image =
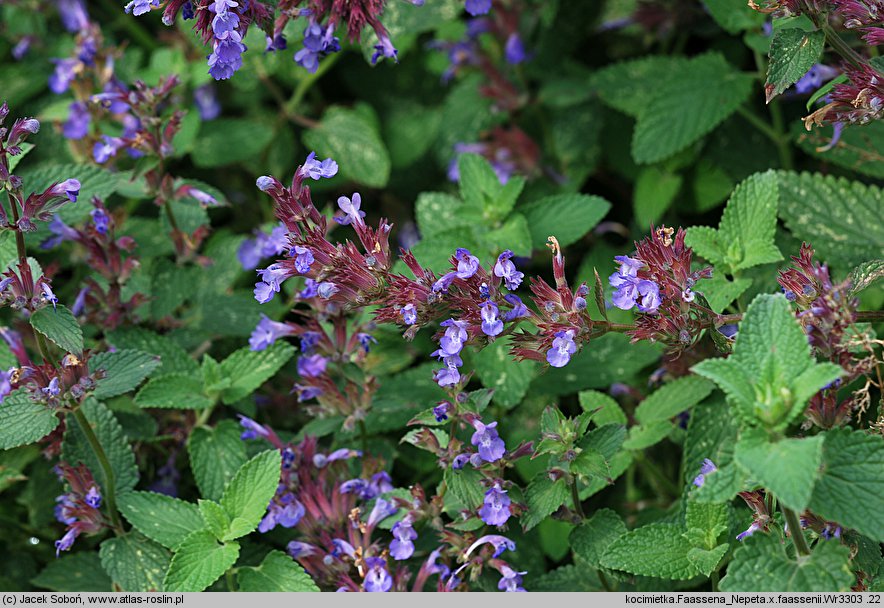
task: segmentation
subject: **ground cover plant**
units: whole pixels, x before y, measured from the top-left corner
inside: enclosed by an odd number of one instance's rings
[[[884,586],[884,411],[881,332],[884,327],[884,60],[884,3],[874,0],[614,0],[267,0],[8,0],[0,6],[0,339],[0,589],[65,591],[878,591]]]

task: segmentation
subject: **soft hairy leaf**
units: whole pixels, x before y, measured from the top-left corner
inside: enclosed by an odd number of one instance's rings
[[[220,502],[233,523],[238,519],[242,521],[239,530],[241,536],[255,529],[265,513],[268,505],[275,493],[280,480],[281,456],[278,450],[268,450],[255,456],[241,467],[224,490]]]
[[[221,505],[211,500],[198,499],[198,506],[201,515],[206,526],[213,535],[221,541],[228,532],[231,524],[230,519]]]
[[[519,207],[519,211],[526,217],[531,235],[532,248],[539,249],[544,247],[549,236],[555,236],[563,247],[572,244],[590,232],[607,214],[611,207],[609,202],[598,196],[575,193],[568,193],[549,196]]]
[[[752,9],[742,0],[703,0],[706,7],[713,18],[723,29],[732,34],[736,34],[745,30],[749,30],[759,27],[765,21],[765,15]]]
[[[49,562],[47,566],[31,581],[37,587],[59,592],[108,592],[113,591],[111,579],[103,568],[98,554],[94,552],[80,552],[64,555]]]
[[[507,342],[503,340],[498,340],[472,356],[472,365],[484,386],[494,390],[493,400],[504,407],[511,408],[519,404],[525,395],[534,376],[533,372],[536,366],[532,365],[528,362],[515,362],[509,354],[509,347]]]
[[[721,399],[714,399],[695,407],[691,413],[684,448],[683,466],[686,485],[692,485],[692,481],[700,472],[700,468],[705,458],[710,459],[720,470],[733,460],[733,451],[738,435],[738,426],[731,413],[731,407]],[[707,484],[718,475],[718,472],[706,476]]]
[[[31,443],[40,439],[52,432],[58,426],[59,422],[55,412],[44,404],[34,402],[25,389],[20,389],[5,397],[0,405],[0,449],[8,449]]]
[[[657,86],[660,82],[665,81],[688,69],[689,60],[680,57],[658,56],[649,56],[638,59],[613,64],[599,70],[592,75],[591,84],[601,99],[612,108],[637,118],[643,112],[648,101],[646,95],[652,86]]]
[[[753,433],[746,437],[741,437],[736,445],[734,457],[737,464],[748,472],[752,478],[769,490],[786,506],[796,511],[803,511],[809,503],[822,459],[823,435],[817,435],[812,437],[783,439],[774,443],[770,442],[763,436]]]
[[[111,172],[94,165],[68,164],[53,164],[44,162],[37,165],[30,164],[30,170],[23,170],[21,173],[28,190],[39,193],[55,183],[71,178],[77,179],[81,184],[78,201],[87,202],[84,206],[77,203],[65,205],[61,210],[60,214],[65,222],[72,223],[88,216],[91,207],[88,203],[95,196],[104,200],[118,189],[122,180],[120,174]]]
[[[132,526],[147,537],[170,549],[174,549],[192,532],[203,529],[205,525],[195,504],[186,502],[163,494],[139,491],[129,492],[119,496],[118,503],[120,512]]]
[[[566,565],[536,577],[526,577],[525,584],[528,591],[537,592],[560,592],[564,590],[586,592],[597,592],[605,590],[596,572],[576,565]]]
[[[498,202],[504,187],[487,160],[478,154],[465,153],[460,155],[457,162],[461,197],[469,208],[481,210],[483,217],[490,220],[500,220],[506,216],[512,208],[515,200]]]
[[[822,387],[834,380],[842,373],[841,368],[831,363],[817,363],[813,357],[804,331],[795,318],[788,302],[782,294],[773,295],[761,294],[751,303],[747,310],[735,342],[733,355],[726,359],[708,359],[694,366],[693,371],[716,382],[734,402],[741,417],[750,424],[782,429],[803,412],[808,399]]]
[[[668,420],[657,420],[652,422],[634,426],[629,429],[629,436],[624,443],[624,447],[630,450],[642,450],[657,444],[670,434],[674,428],[674,424]]]
[[[286,554],[281,551],[274,550],[267,555],[258,567],[246,567],[239,569],[237,577],[239,591],[246,592],[318,592],[319,589],[310,577],[299,564]]]
[[[194,592],[203,591],[224,574],[236,561],[239,555],[240,546],[237,542],[219,543],[208,530],[198,530],[183,540],[172,558],[163,586],[166,591],[175,592]]]
[[[780,200],[779,212],[786,225],[796,238],[812,243],[821,258],[830,262],[850,266],[870,260],[884,258],[884,224],[879,220],[884,214],[884,192],[878,187],[838,177],[807,173],[779,172]]]
[[[869,287],[884,278],[884,259],[879,259],[866,262],[855,267],[849,274],[848,279],[851,283],[851,294],[855,295]]]
[[[135,402],[138,407],[147,408],[203,409],[212,405],[213,401],[203,393],[203,379],[183,373],[172,373],[152,378],[140,389],[135,398]]]
[[[719,53],[708,53],[689,60],[684,67],[675,71],[666,79],[656,75],[656,86],[645,91],[632,142],[632,155],[636,162],[642,164],[652,163],[665,159],[682,150],[708,133],[733,113],[750,95],[752,87],[752,76],[734,69]]]
[[[688,554],[693,547],[683,535],[684,530],[680,525],[670,524],[651,524],[631,531],[614,540],[602,556],[601,563],[603,567],[627,572],[638,575],[677,580],[687,580],[699,574],[699,570],[689,558]]]
[[[581,525],[574,528],[569,537],[570,544],[576,556],[594,568],[599,568],[602,557],[609,546],[618,538],[627,533],[627,529],[621,517],[611,509],[600,509]]]
[[[443,475],[447,488],[460,505],[461,509],[475,510],[483,503],[484,495],[484,491],[481,485],[481,477],[479,473],[473,469],[466,467],[460,470],[446,469]]]
[[[260,351],[252,351],[247,347],[236,351],[221,363],[221,372],[223,376],[231,379],[231,386],[221,392],[222,401],[226,404],[234,403],[249,395],[275,374],[294,354],[294,347],[284,341],[278,341],[267,349]]]
[[[104,370],[106,376],[97,382],[97,386],[92,395],[97,399],[105,399],[125,393],[135,388],[155,370],[159,367],[160,361],[156,356],[136,350],[120,350],[122,351],[101,353],[89,359],[89,368],[92,373],[98,370]]]
[[[249,160],[258,156],[261,152],[274,138],[273,124],[257,120],[238,118],[218,118],[209,129],[202,129],[196,140],[194,148],[200,152],[192,156],[195,165],[206,168],[220,167]],[[236,145],[230,144],[236,141]]]
[[[105,405],[90,397],[82,404],[81,409],[102,446],[110,463],[115,478],[113,483],[116,493],[124,493],[134,488],[138,481],[139,475],[134,453],[120,424],[114,415]],[[66,461],[74,463],[79,461],[85,463],[94,474],[104,493],[108,492],[109,480],[104,478],[100,464],[79,424],[75,423],[72,417],[68,419],[63,445],[63,456]]]
[[[788,556],[778,534],[757,534],[745,540],[742,545],[734,554],[733,559],[720,583],[720,590],[730,592],[822,592],[849,591],[855,579],[849,564],[851,550],[836,540],[819,542],[810,556],[795,560]]]
[[[614,423],[624,425],[627,423],[627,417],[618,403],[608,394],[593,390],[581,391],[578,396],[580,405],[585,412],[592,412],[592,419],[598,426]]]
[[[796,82],[810,70],[817,62],[824,48],[826,36],[822,30],[807,32],[799,28],[778,28],[774,30],[769,53],[769,62],[765,89],[766,99],[768,103],[787,88]]]
[[[633,194],[633,202],[635,221],[640,226],[656,225],[676,199],[683,183],[683,177],[677,173],[662,169],[656,166],[651,166],[643,169],[637,177]]]
[[[553,482],[544,471],[535,476],[528,485],[525,492],[525,499],[528,506],[528,512],[521,519],[522,528],[526,531],[530,530],[554,512],[568,499],[569,493],[568,487],[564,480]]]
[[[468,228],[475,222],[479,212],[477,208],[471,208],[458,198],[450,194],[439,192],[422,192],[418,197],[415,203],[415,216],[422,238],[427,239],[451,229]]]
[[[55,308],[48,306],[36,311],[29,319],[33,328],[66,352],[80,355],[83,350],[83,334],[78,322],[69,309],[60,305]]]
[[[122,536],[109,538],[102,542],[99,553],[102,565],[114,582],[124,591],[142,592],[163,590],[163,580],[170,563],[171,555],[167,549],[136,532],[130,532]]]
[[[109,333],[107,341],[118,349],[133,349],[160,357],[161,367],[153,374],[155,378],[162,375],[171,373],[197,375],[199,371],[199,366],[195,360],[191,358],[184,349],[168,337],[162,336],[146,329],[135,327],[128,327],[115,330]]]
[[[836,429],[826,433],[823,445],[822,473],[813,490],[809,505],[810,510],[822,517],[858,531],[877,542],[884,542],[884,514],[879,507],[881,497],[884,496],[884,440],[880,436],[847,429]]]
[[[215,428],[197,427],[192,431],[187,443],[187,448],[194,477],[203,497],[219,501],[226,485],[247,460],[245,445],[240,438],[242,428],[230,419],[219,422]]]
[[[365,185],[380,188],[386,185],[390,175],[391,163],[389,154],[374,124],[361,112],[341,107],[331,107],[326,111],[317,127],[304,133],[303,140],[308,149],[315,150],[319,158],[331,157],[338,162],[341,175]]]
[[[691,408],[710,395],[715,385],[705,379],[697,376],[687,376],[668,383],[650,395],[640,403],[635,412],[635,417],[641,424],[646,424],[669,419]]]

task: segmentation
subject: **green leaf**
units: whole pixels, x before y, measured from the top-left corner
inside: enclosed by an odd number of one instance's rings
[[[846,429],[836,429],[826,433],[823,446],[822,473],[813,490],[809,505],[812,511],[822,517],[858,531],[878,542],[884,542],[884,512],[877,507],[884,492],[884,440],[879,436]]]
[[[769,61],[765,91],[767,103],[801,78],[816,64],[823,51],[826,37],[824,32],[820,30],[807,32],[799,28],[776,28],[773,34],[769,54]]]
[[[135,350],[123,350],[115,352],[107,352],[96,355],[89,360],[89,370],[93,373],[99,370],[105,370],[106,377],[98,381],[93,396],[97,399],[104,399],[116,396],[130,391],[137,387],[142,381],[153,373],[160,365],[160,360],[153,355]]]
[[[581,525],[574,528],[569,537],[570,544],[576,556],[594,568],[599,568],[602,557],[610,545],[621,536],[627,533],[627,529],[619,514],[609,509],[600,509],[594,513],[592,517]]]
[[[203,409],[209,407],[213,404],[213,400],[203,394],[203,380],[184,373],[172,373],[152,378],[141,388],[135,397],[135,402],[138,407],[149,408]]]
[[[804,173],[778,172],[780,191],[780,214],[788,228],[796,238],[812,243],[820,256],[831,263],[847,266],[853,266],[869,260],[884,258],[884,224],[879,220],[884,214],[884,195],[879,187],[832,176]]]
[[[278,341],[271,346],[261,351],[253,351],[246,347],[236,351],[223,361],[220,368],[223,377],[231,378],[231,386],[221,392],[221,399],[226,404],[231,404],[248,396],[274,375],[281,367],[291,359],[295,351],[294,347],[283,341]]]
[[[194,477],[203,497],[213,500],[220,500],[226,485],[247,460],[245,445],[240,438],[241,430],[240,426],[232,420],[223,420],[214,428],[196,427],[188,439],[187,448]]]
[[[511,249],[518,256],[526,256],[530,254],[531,248],[531,235],[527,220],[521,213],[513,213],[500,227],[481,233],[479,240],[482,244],[489,257],[496,257],[498,253],[506,249]]]
[[[746,278],[738,278],[732,281],[728,280],[722,272],[716,272],[711,279],[704,280],[699,286],[708,303],[710,308],[717,313],[722,313],[726,307],[727,307],[744,293],[753,283],[752,279]]]
[[[636,162],[642,164],[652,163],[665,159],[682,150],[711,131],[733,113],[750,95],[752,88],[752,76],[734,69],[719,53],[708,53],[688,60],[683,69],[676,70],[667,79],[657,74],[656,86],[645,91],[632,142],[632,155]]]
[[[699,568],[688,558],[688,553],[694,548],[683,535],[684,530],[680,525],[670,524],[651,524],[631,531],[614,540],[602,556],[601,566],[634,574],[674,580],[687,580],[699,574]]]
[[[686,508],[685,523],[688,534],[688,539],[698,541],[693,543],[695,547],[708,550],[712,550],[719,546],[719,537],[729,529],[729,523],[728,504],[708,504],[689,501]]]
[[[821,388],[841,375],[841,368],[831,363],[815,363],[805,333],[793,315],[790,305],[782,294],[773,295],[761,294],[749,305],[736,338],[733,355],[726,359],[709,359],[694,366],[693,371],[716,382],[733,401],[741,418],[751,425],[763,425],[775,430],[781,430],[802,413],[809,398]]]
[[[168,550],[136,532],[131,532],[121,536],[109,538],[101,543],[99,554],[102,565],[114,582],[123,591],[143,592],[163,590],[163,580],[170,563],[171,555]]]
[[[218,540],[223,539],[229,530],[231,522],[222,506],[216,502],[210,500],[198,499],[198,506],[200,513],[207,527]]]
[[[724,577],[720,583],[720,590],[730,592],[820,592],[849,591],[856,579],[849,566],[850,549],[836,541],[821,541],[814,549],[810,556],[793,559],[786,554],[785,546],[776,534],[757,534],[745,540],[736,551]]]
[[[171,592],[194,592],[203,591],[224,574],[236,561],[239,555],[240,546],[237,542],[219,543],[207,529],[194,532],[184,539],[173,557],[163,585],[165,590]]]
[[[31,581],[35,586],[57,592],[108,592],[113,591],[111,580],[103,568],[98,554],[94,552],[78,552],[54,559]]]
[[[855,267],[849,274],[848,279],[851,284],[850,295],[856,295],[877,282],[884,278],[884,259],[879,259],[866,262]]]
[[[531,235],[531,242],[534,249],[543,249],[549,236],[556,236],[560,245],[564,247],[576,242],[591,231],[605,216],[612,205],[600,196],[570,193],[545,197],[526,205],[521,205],[518,210],[526,217]]]
[[[667,420],[660,420],[646,424],[643,424],[631,427],[629,431],[629,437],[624,443],[624,447],[630,450],[642,450],[657,444],[670,434],[674,428],[673,422]]]
[[[656,225],[675,200],[682,186],[683,179],[681,175],[653,166],[642,169],[636,180],[633,195],[635,222],[640,226]]]
[[[430,239],[453,229],[468,229],[480,218],[478,209],[470,208],[458,198],[449,194],[438,192],[422,192],[418,197],[415,203],[415,215],[417,224],[423,239]],[[446,255],[452,255],[453,250]]]
[[[529,511],[521,519],[521,524],[526,532],[540,523],[558,509],[569,498],[569,488],[562,478],[554,482],[550,479],[546,472],[542,471],[530,481],[526,489],[525,498]]]
[[[535,592],[560,592],[564,590],[578,592],[595,592],[604,591],[604,587],[598,577],[597,573],[576,565],[566,565],[550,571],[537,577],[529,577],[524,581],[528,591]]]
[[[281,551],[274,550],[267,554],[260,566],[240,568],[238,572],[238,590],[244,592],[318,592],[319,589],[310,577],[298,563]]]
[[[173,373],[178,374],[186,374],[195,376],[199,374],[199,367],[196,361],[191,358],[185,350],[171,339],[142,328],[129,327],[111,331],[108,336],[108,342],[118,349],[133,349],[160,357],[161,365],[152,376],[156,378],[162,375]]]
[[[221,167],[255,159],[274,138],[274,131],[271,123],[257,120],[236,118],[221,118],[215,120],[210,128],[201,130],[193,147],[200,152],[191,156],[195,165],[202,168]]]
[[[718,230],[702,227],[688,229],[686,244],[694,248],[696,252],[714,264],[727,264],[732,272],[781,260],[782,255],[774,243],[778,195],[776,174],[771,171],[751,176],[738,185],[728,202],[723,214]]]
[[[648,102],[647,91],[661,82],[665,82],[689,68],[689,60],[679,57],[657,56],[649,56],[638,59],[612,64],[594,73],[592,77],[592,86],[603,101],[612,108],[637,118],[645,111]]]
[[[60,424],[55,412],[44,404],[34,402],[25,389],[20,389],[8,395],[0,404],[0,449],[8,449],[35,442],[51,432]]]
[[[765,15],[752,9],[742,0],[703,0],[712,18],[728,33],[737,34],[743,31],[761,27],[765,20]]]
[[[264,515],[268,506],[276,491],[280,479],[281,457],[279,450],[268,450],[255,456],[241,467],[225,489],[220,501],[232,522],[228,540],[242,536],[254,530]]]
[[[61,218],[69,224],[87,218],[92,207],[89,201],[96,196],[103,200],[115,192],[123,181],[120,174],[111,172],[93,165],[63,164],[51,164],[41,163],[37,165],[30,163],[32,167],[20,173],[28,190],[39,193],[55,183],[71,178],[77,179],[81,185],[78,201],[85,204],[74,203],[63,206],[60,211]]]
[[[765,437],[752,432],[749,436],[741,437],[735,448],[734,458],[736,463],[747,471],[753,479],[772,492],[785,506],[800,512],[807,508],[819,471],[819,467],[822,461],[823,435],[818,435],[813,437],[784,439],[774,443],[767,441]]]
[[[720,399],[713,399],[695,407],[691,413],[684,448],[684,457],[685,483],[691,485],[694,478],[699,472],[704,459],[709,458],[720,470],[732,461],[734,448],[738,435],[738,426],[731,413],[731,407]],[[715,473],[706,477],[707,482],[714,478]]]
[[[387,184],[390,175],[391,163],[389,154],[377,131],[377,127],[361,112],[340,107],[331,107],[324,114],[319,126],[304,133],[303,139],[307,148],[315,150],[319,158],[331,157],[335,159],[340,167],[340,175],[366,186],[381,188]]]
[[[480,155],[464,153],[459,156],[458,161],[459,180],[461,197],[469,208],[481,210],[483,218],[492,222],[502,220],[512,209],[515,203],[515,198],[502,196],[504,188],[488,161]],[[523,187],[525,182],[520,182]]]
[[[66,352],[80,355],[83,351],[83,333],[75,317],[66,307],[60,305],[56,308],[45,307],[32,314],[29,320],[34,329],[57,345]]]
[[[689,409],[710,395],[714,387],[712,383],[705,379],[697,376],[687,376],[668,383],[650,395],[640,403],[635,412],[635,419],[642,424],[647,424],[659,421],[666,421]]]
[[[588,390],[579,392],[579,403],[585,412],[596,412],[592,414],[592,420],[600,426],[613,423],[622,425],[626,425],[628,420],[620,405],[608,394],[592,390]]]
[[[517,362],[513,360],[509,353],[508,343],[504,340],[497,340],[482,350],[471,355],[472,365],[482,383],[486,387],[494,390],[493,401],[507,408],[511,408],[519,404],[524,397],[534,376],[535,366],[528,362]]]
[[[90,397],[82,404],[81,409],[98,439],[109,461],[114,474],[114,488],[117,495],[133,489],[138,482],[139,474],[135,459],[135,455],[123,430],[113,413],[105,405]],[[108,493],[109,480],[104,478],[101,466],[80,426],[70,419],[66,429],[62,449],[63,457],[68,462],[84,462],[99,481],[104,494]]]
[[[31,445],[0,451],[0,493],[17,482],[24,481],[29,478],[24,474],[25,467],[40,456],[40,449],[35,445]]]
[[[158,493],[137,491],[139,492],[129,492],[118,497],[118,505],[121,513],[132,526],[147,537],[170,549],[174,549],[191,533],[204,528],[205,524],[196,505]]]
[[[481,484],[481,475],[473,469],[469,468],[464,468],[460,470],[454,470],[448,467],[443,474],[443,478],[449,491],[459,504],[459,510],[464,509],[472,511],[476,509],[483,504],[484,496],[484,490]]]

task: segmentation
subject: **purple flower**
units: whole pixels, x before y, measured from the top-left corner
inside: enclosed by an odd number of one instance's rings
[[[265,533],[279,525],[287,528],[291,528],[297,525],[306,512],[304,506],[289,492],[284,492],[279,494],[273,499],[268,507],[268,511],[258,526],[258,532]]]
[[[748,537],[753,535],[757,531],[761,529],[761,526],[755,522],[753,522],[746,531],[741,533],[736,536],[736,540],[741,541]]]
[[[316,22],[311,22],[304,31],[303,40],[303,47],[294,56],[294,61],[311,73],[315,73],[318,68],[320,57],[326,54],[340,51],[340,44],[338,38],[334,36],[334,25],[330,23],[325,31]]]
[[[99,234],[106,235],[109,229],[110,219],[104,209],[100,208],[95,208],[90,213],[95,229]]]
[[[11,54],[16,61],[20,61],[28,52],[35,38],[29,35],[25,35],[15,45],[11,51]]]
[[[67,121],[63,124],[63,134],[66,138],[76,140],[82,139],[88,135],[91,121],[91,117],[88,111],[86,104],[81,102],[72,102],[69,107],[69,112]]]
[[[513,64],[518,64],[524,62],[528,57],[521,39],[517,32],[513,32],[508,38],[505,45],[505,58],[508,63]]]
[[[70,32],[77,32],[86,29],[89,23],[89,18],[82,0],[57,0],[57,6],[64,28]]]
[[[638,310],[645,313],[655,313],[661,304],[661,299],[659,293],[659,288],[656,283],[648,280],[642,280],[637,283],[638,297],[636,301]]]
[[[41,285],[41,297],[44,302],[52,302],[53,308],[57,308],[58,300],[50,287],[47,283],[43,282]]]
[[[365,333],[361,332],[356,334],[357,341],[363,349],[366,354],[370,352],[370,348],[372,343],[377,343],[377,339],[375,339],[372,335]]]
[[[475,256],[473,256],[469,250],[464,248],[458,248],[455,253],[455,257],[457,260],[457,269],[456,273],[458,278],[467,279],[473,276],[478,271],[480,264],[479,259]]]
[[[307,557],[316,553],[319,550],[313,545],[298,541],[290,541],[286,547],[286,551],[293,559],[297,559],[300,557]]]
[[[508,321],[529,316],[529,311],[518,296],[514,294],[508,294],[503,297],[513,308],[502,316],[505,321]]]
[[[378,557],[368,557],[364,559],[366,569],[364,580],[363,587],[366,592],[388,592],[392,588],[393,580],[386,568],[386,561]]]
[[[477,447],[479,456],[486,462],[494,462],[502,458],[506,450],[505,443],[499,436],[496,430],[497,422],[486,425],[479,420],[474,420],[472,424],[475,430],[471,438],[471,444]]]
[[[498,318],[499,310],[498,306],[493,302],[489,300],[481,305],[481,313],[482,321],[481,326],[483,333],[489,336],[498,336],[503,330],[504,326],[503,322]]]
[[[139,16],[150,11],[152,7],[159,7],[160,0],[133,0],[125,5],[125,12],[128,14],[132,14],[135,16]]]
[[[491,0],[465,0],[465,8],[466,12],[473,16],[483,15],[489,12],[492,4]]]
[[[323,178],[330,178],[337,174],[338,168],[337,164],[332,158],[327,158],[321,162],[316,159],[316,152],[311,152],[306,159],[304,164],[300,170],[300,174],[317,181]]]
[[[496,263],[493,269],[494,275],[504,279],[506,288],[510,290],[514,290],[518,288],[524,278],[524,274],[517,271],[515,266],[511,259],[514,255],[511,250],[506,250],[499,255]]]
[[[560,368],[565,366],[569,363],[571,356],[577,352],[577,346],[573,339],[574,335],[574,330],[568,330],[566,331],[560,331],[556,333],[546,357],[549,364],[554,367]]]
[[[319,342],[321,338],[321,334],[319,332],[311,331],[307,331],[301,334],[300,348],[304,354],[309,354]]]
[[[277,339],[294,333],[294,329],[288,324],[274,321],[262,314],[261,319],[249,338],[249,344],[252,351],[261,351],[272,345]]]
[[[510,507],[511,501],[506,491],[502,489],[499,483],[495,483],[485,494],[483,505],[479,510],[479,514],[481,518],[487,525],[500,526],[506,523],[510,516]]]
[[[292,250],[291,255],[295,256],[295,267],[298,272],[302,274],[309,272],[310,267],[314,261],[314,257],[312,251],[306,247],[296,245]]]
[[[371,58],[371,62],[374,66],[381,57],[392,59],[398,63],[398,52],[387,35],[381,34],[379,37],[379,44],[375,45],[375,51]]]
[[[79,533],[78,528],[70,528],[61,539],[55,541],[56,555],[58,557],[61,551],[67,551],[71,548]]]
[[[516,551],[516,544],[512,540],[500,535],[485,535],[476,540],[465,552],[465,556],[469,557],[470,554],[479,547],[485,544],[491,544],[494,548],[493,558],[495,558],[502,554],[505,550]]]
[[[447,415],[451,408],[451,404],[444,401],[439,404],[433,408],[433,413],[435,418],[437,422],[442,422],[448,419],[448,415]]]
[[[382,498],[377,498],[368,518],[367,523],[368,528],[373,528],[381,521],[395,514],[399,510],[393,503]]]
[[[256,271],[261,277],[262,282],[256,283],[254,292],[255,298],[259,303],[265,303],[273,299],[274,295],[280,291],[280,284],[286,280],[290,276],[285,268],[279,264],[274,264],[264,269],[260,269]]]
[[[823,64],[816,64],[808,70],[808,72],[797,81],[794,86],[795,90],[798,94],[805,94],[810,93],[818,89],[826,82],[838,76],[841,72],[840,70]]]
[[[360,225],[364,224],[363,219],[366,214],[360,210],[361,204],[361,195],[358,193],[353,193],[352,199],[342,196],[338,198],[337,202],[339,207],[345,215],[344,217],[334,217],[335,221],[341,225],[348,225],[353,224]]]
[[[305,288],[298,293],[298,297],[302,299],[308,299],[314,297],[318,294],[318,284],[315,280],[311,279],[305,279]]]
[[[411,516],[407,516],[393,525],[391,532],[394,537],[390,544],[390,555],[397,560],[404,560],[410,558],[414,552],[414,541],[418,536],[412,525]]]
[[[430,553],[424,565],[426,571],[431,574],[439,574],[440,579],[445,579],[450,573],[450,568],[443,564],[438,564],[436,563],[441,554],[441,548],[438,548]]]
[[[217,98],[214,86],[211,83],[200,86],[195,89],[193,94],[195,103],[200,117],[202,121],[211,121],[217,118],[221,112],[221,106]]]
[[[821,535],[827,540],[834,538],[839,539],[841,538],[842,530],[841,526],[831,523],[827,523],[822,530]]]
[[[68,90],[72,81],[75,79],[77,71],[82,64],[76,59],[54,59],[55,69],[48,82],[50,90],[56,94],[61,94]]]
[[[402,316],[404,324],[411,325],[417,323],[417,316],[416,307],[410,303],[405,306],[401,308],[400,313]]]
[[[102,500],[101,495],[97,487],[94,485],[89,488],[84,498],[85,502],[90,506],[95,509],[100,508]]]
[[[527,591],[522,587],[522,575],[526,574],[526,571],[516,572],[506,565],[501,565],[500,570],[502,577],[498,584],[498,589],[508,592],[523,592]]]
[[[456,455],[452,462],[452,469],[457,470],[461,469],[469,462],[470,456],[467,452]]]
[[[50,232],[53,236],[48,238],[41,242],[40,247],[43,249],[51,249],[58,246],[65,241],[75,241],[79,236],[78,232],[63,222],[59,215],[54,215],[52,220],[47,226]]]
[[[615,256],[615,260],[619,262],[620,264],[619,274],[623,277],[637,277],[638,271],[646,265],[640,260],[628,257],[629,256]]]
[[[328,281],[320,282],[316,287],[316,291],[319,296],[324,299],[329,299],[335,295],[340,289],[333,283]]]
[[[92,151],[95,162],[102,164],[106,162],[112,157],[116,156],[119,150],[123,147],[124,143],[121,138],[103,135],[100,140],[96,141]]]
[[[703,460],[700,468],[700,472],[694,479],[692,483],[698,487],[702,487],[705,482],[705,476],[713,472],[717,471],[717,467],[715,465],[710,459],[707,458]]]
[[[242,440],[254,439],[258,437],[268,437],[270,433],[266,427],[258,423],[252,419],[240,414],[238,414],[241,426],[245,429],[240,436]]]
[[[326,358],[317,354],[318,355],[302,356],[298,359],[297,368],[300,376],[314,378],[320,376],[325,372],[328,362]]]
[[[245,45],[241,43],[241,35],[236,31],[232,31],[226,33],[224,38],[217,38],[214,43],[213,50],[208,59],[209,72],[211,76],[217,80],[223,80],[228,79],[242,66],[242,54],[246,49]]]
[[[464,344],[468,339],[468,334],[466,330],[468,324],[464,321],[449,319],[439,324],[443,327],[447,327],[443,336],[440,340],[440,357],[456,355],[460,353]]]
[[[340,558],[343,554],[355,560],[356,550],[350,543],[342,539],[335,538],[331,540],[334,548],[331,554],[336,557]]]
[[[461,376],[458,368],[463,365],[462,359],[457,355],[444,356],[438,349],[431,355],[436,356],[440,356],[446,367],[436,371],[434,374],[434,379],[440,387],[451,386],[457,385],[461,381]]]

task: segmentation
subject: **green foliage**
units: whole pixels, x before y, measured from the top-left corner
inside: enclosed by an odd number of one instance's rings
[[[527,531],[534,527],[554,512],[568,499],[569,491],[564,480],[552,481],[546,473],[541,473],[529,482],[525,494],[525,498],[528,508],[528,513],[521,518],[522,527]]]
[[[607,214],[611,207],[610,203],[601,197],[578,194],[562,194],[543,198],[522,206],[518,209],[525,215],[531,234],[532,246],[536,249],[540,249],[546,244],[548,236],[555,236],[562,247],[571,245],[590,232]]]
[[[226,485],[233,477],[238,470],[247,460],[245,445],[240,438],[241,427],[230,419],[218,423],[214,428],[202,427],[195,428],[188,439],[187,448],[194,476],[202,496],[214,500],[220,499]]]
[[[304,141],[307,147],[314,150],[320,158],[331,157],[337,161],[342,175],[364,185],[374,187],[382,187],[386,185],[390,175],[391,163],[389,154],[378,132],[375,124],[362,112],[339,107],[331,107],[325,113],[320,123],[315,129],[305,132]]]
[[[770,62],[768,68],[765,90],[768,103],[787,88],[799,80],[812,67],[817,63],[822,52],[825,42],[825,33],[821,30],[806,32],[799,28],[779,28],[774,31],[769,54]]]
[[[165,548],[134,531],[123,536],[110,538],[102,542],[99,554],[102,567],[107,571],[114,583],[124,591],[161,591],[163,587],[163,579],[170,563],[171,555]]]
[[[276,450],[269,450],[259,454],[244,464],[236,473],[224,490],[220,502],[231,522],[230,527],[222,540],[229,540],[243,536],[257,528],[258,524],[264,515],[268,504],[275,493],[279,482],[281,459],[280,453]]]
[[[83,350],[83,333],[72,313],[64,306],[44,307],[31,315],[30,322],[33,328],[66,352],[79,355]]]
[[[160,365],[160,361],[152,355],[135,350],[121,350],[123,351],[101,353],[89,359],[89,368],[91,372],[102,370],[107,374],[104,379],[99,380],[93,395],[96,399],[107,399],[130,391],[137,387],[143,380],[151,375]]]
[[[199,530],[187,536],[177,548],[164,579],[163,586],[166,591],[187,592],[202,591],[223,575],[237,560],[240,550],[239,544],[235,542],[221,543],[207,530]]]
[[[249,395],[275,374],[294,354],[294,348],[283,342],[278,342],[268,348],[258,352],[245,348],[236,351],[221,363],[220,367],[221,379],[228,381],[223,384],[219,384],[221,400],[226,404],[232,404]],[[206,386],[210,394],[215,392],[212,386]]]
[[[202,129],[193,146],[201,152],[193,157],[194,162],[198,167],[210,168],[224,166],[233,163],[247,161],[258,155],[272,141],[274,133],[271,125],[263,121],[246,119],[222,118],[213,124],[211,129]],[[234,141],[237,145],[229,145]]]
[[[31,582],[39,588],[60,592],[82,592],[87,591],[108,592],[112,591],[112,581],[103,568],[98,554],[81,552],[63,556],[50,562]]]
[[[158,493],[140,492],[127,492],[119,497],[119,507],[122,514],[134,528],[150,539],[169,549],[176,549],[189,534],[204,527],[202,518],[196,505]]]
[[[575,554],[594,569],[599,567],[602,557],[610,545],[617,539],[627,533],[626,526],[618,514],[610,509],[603,509],[596,512],[580,526],[574,528],[570,535],[569,540]]]
[[[316,585],[302,567],[281,551],[271,551],[258,567],[246,567],[239,570],[237,577],[239,591],[246,592],[269,592],[309,592],[320,591]]]
[[[25,390],[19,390],[6,397],[0,405],[0,449],[8,449],[31,443],[40,439],[54,430],[60,422],[55,412],[43,404],[34,402]]]

